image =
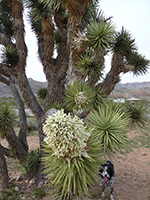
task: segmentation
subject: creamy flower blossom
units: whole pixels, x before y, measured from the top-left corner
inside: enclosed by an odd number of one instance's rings
[[[75,99],[76,104],[80,107],[83,106],[87,105],[89,103],[89,99],[87,95],[83,92],[78,92],[80,93],[76,94]]]
[[[64,110],[60,110],[52,116],[49,116],[46,120],[44,125],[43,126],[43,130],[46,136],[44,140],[47,145],[52,149],[54,153],[52,154],[58,157],[64,157],[68,159],[71,159],[77,157],[81,157],[85,152],[85,148],[87,144],[87,142],[90,136],[90,133],[86,132],[84,124],[82,120],[77,117],[78,116],[72,117],[69,113],[68,115],[64,113]]]

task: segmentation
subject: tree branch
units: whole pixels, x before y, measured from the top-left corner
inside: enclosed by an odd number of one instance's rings
[[[6,35],[2,27],[0,25],[0,44],[4,46],[13,46],[15,49],[15,46],[12,42],[10,38]]]

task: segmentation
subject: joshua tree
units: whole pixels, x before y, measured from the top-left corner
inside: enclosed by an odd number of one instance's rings
[[[131,71],[137,75],[143,74],[147,72],[149,61],[139,54],[134,47],[134,40],[128,32],[124,30],[116,34],[111,18],[104,17],[102,12],[98,12],[98,0],[51,0],[0,0],[0,43],[3,47],[2,60],[0,64],[0,81],[6,84],[11,88],[19,110],[20,121],[21,127],[19,135],[20,140],[25,151],[27,151],[26,134],[26,122],[24,109],[22,99],[34,114],[37,121],[40,144],[42,144],[43,138],[42,121],[45,113],[50,105],[55,102],[64,102],[64,92],[66,88],[77,80],[85,82],[96,91],[103,89],[105,96],[109,95],[114,88],[115,84],[120,81],[119,74]],[[48,84],[47,85],[47,91],[44,108],[40,106],[30,87],[25,71],[27,55],[27,49],[24,37],[25,32],[24,28],[23,11],[26,7],[28,8],[31,27],[36,36],[38,44],[38,52]],[[104,66],[105,56],[109,51],[113,51],[113,57],[110,71],[104,79],[102,80]],[[58,52],[56,58],[53,57],[55,49]],[[16,86],[18,86],[22,96],[17,92]],[[94,87],[99,80],[102,81]],[[96,99],[99,95],[95,95]]]

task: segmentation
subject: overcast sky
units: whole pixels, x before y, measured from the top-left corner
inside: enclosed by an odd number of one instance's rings
[[[146,56],[146,58],[150,60],[150,4],[150,0],[101,0],[100,3],[100,7],[104,12],[104,13],[107,17],[112,16],[117,30],[121,30],[122,26],[131,33],[137,45],[139,53]],[[29,33],[30,27],[27,23],[26,25],[26,41],[28,48],[28,55],[26,71],[28,79],[29,78],[33,78],[34,80],[41,81],[46,81],[42,66],[39,60],[38,61],[37,48],[37,44],[36,39],[34,35],[31,31]],[[150,69],[147,75],[135,77],[132,73],[128,73],[121,76],[121,83],[132,82],[137,82],[150,81]],[[110,65],[111,55],[110,55],[106,57],[106,67],[105,71],[106,73],[110,70]]]

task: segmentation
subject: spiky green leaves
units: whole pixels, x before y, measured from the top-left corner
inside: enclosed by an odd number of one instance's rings
[[[111,153],[117,151],[121,148],[123,147],[124,139],[125,141],[126,136],[125,132],[127,131],[128,121],[128,119],[122,116],[125,115],[119,111],[121,110],[118,109],[112,110],[112,108],[108,106],[107,106],[100,108],[99,106],[98,111],[94,111],[88,116],[89,124],[93,129],[93,133],[101,142],[103,149],[104,153],[110,154],[111,156]]]
[[[103,61],[97,59],[93,56],[88,53],[85,53],[87,54],[81,56],[77,62],[77,67],[80,72],[84,75],[84,77],[90,76],[92,78],[96,79],[100,79],[102,77],[103,73],[104,65]]]
[[[7,105],[2,105],[4,106],[0,106],[0,130],[2,138],[4,136],[6,131],[12,129],[16,121],[16,119],[17,117],[15,112],[12,107],[11,107]]]
[[[37,92],[37,94],[38,98],[42,100],[46,99],[47,92],[47,88],[40,88]]]
[[[95,94],[93,90],[87,84],[83,82],[76,81],[73,85],[69,85],[65,92],[65,98],[64,96],[65,102],[67,106],[70,110],[89,110],[91,107],[93,103]]]
[[[114,30],[114,26],[111,21],[108,22],[102,19],[99,22],[95,21],[91,23],[91,25],[87,27],[87,34],[86,36],[88,40],[88,44],[90,48],[91,47],[95,49],[101,50],[105,50],[105,49],[109,48],[113,41],[113,37],[115,32]]]
[[[36,149],[31,151],[27,154],[26,159],[24,163],[22,163],[22,167],[21,168],[22,172],[24,175],[32,177],[33,176],[36,174],[38,169],[39,169],[40,157],[40,150],[38,149]]]
[[[139,54],[137,53],[139,52],[132,52],[128,57],[128,62],[129,64],[134,66],[133,73],[133,74],[138,76],[139,75],[143,75],[147,73],[149,68],[150,62],[149,60],[145,58],[146,57]]]
[[[35,22],[41,19],[42,15],[45,16],[47,16],[51,14],[50,3],[50,2],[42,0],[25,0],[25,3],[28,8],[30,8],[30,16],[34,22]]]
[[[127,56],[132,52],[135,50],[136,50],[135,39],[133,39],[131,34],[127,31],[123,29],[122,28],[121,32],[117,32],[115,35],[115,42],[113,43],[112,48],[113,52],[118,52],[123,56]]]
[[[11,47],[12,46],[8,47],[4,47],[2,50],[3,54],[2,52],[2,60],[3,64],[7,66],[12,67],[16,65],[19,59],[19,57],[16,49]]]
[[[12,26],[13,28],[13,21],[10,15],[10,9],[9,5],[11,2],[11,0],[1,0],[0,3],[0,23],[3,28],[3,29],[8,36],[11,37],[13,35],[13,31],[14,33]]]
[[[100,167],[100,163],[96,162],[95,161],[93,156],[93,160],[85,157],[79,158],[75,160],[71,160],[71,162],[70,163],[66,162],[63,158],[58,158],[54,156],[52,156],[52,153],[50,149],[46,148],[44,148],[45,153],[46,153],[44,158],[43,159],[44,163],[45,161],[46,167],[45,165],[46,170],[44,171],[47,175],[48,181],[49,179],[49,184],[54,187],[51,191],[52,192],[52,196],[57,198],[58,199],[63,200],[72,199],[76,200],[83,196],[87,195],[88,191],[88,187],[92,186],[95,182],[97,178],[97,170],[99,165]],[[95,155],[95,157],[99,154]]]
[[[84,126],[82,121],[76,116],[72,118],[70,114],[66,115],[62,110],[47,118],[45,125],[43,126],[44,132],[46,135],[45,140],[44,138],[45,143],[43,151],[45,152],[43,160],[45,164],[45,172],[47,175],[50,185],[54,186],[54,192],[52,195],[62,200],[66,199],[77,199],[83,195],[87,195],[88,189],[89,186],[93,185],[97,177],[97,169],[100,164],[100,160],[98,158],[100,155],[100,149],[101,147],[100,140],[92,136],[91,136],[90,132],[86,132],[86,127]]]
[[[145,103],[141,102],[136,102],[133,104],[127,103],[125,109],[126,107],[126,112],[129,116],[130,122],[131,127],[137,127],[135,126],[139,127],[144,126],[147,124],[148,120],[148,115],[149,109],[147,105]]]

